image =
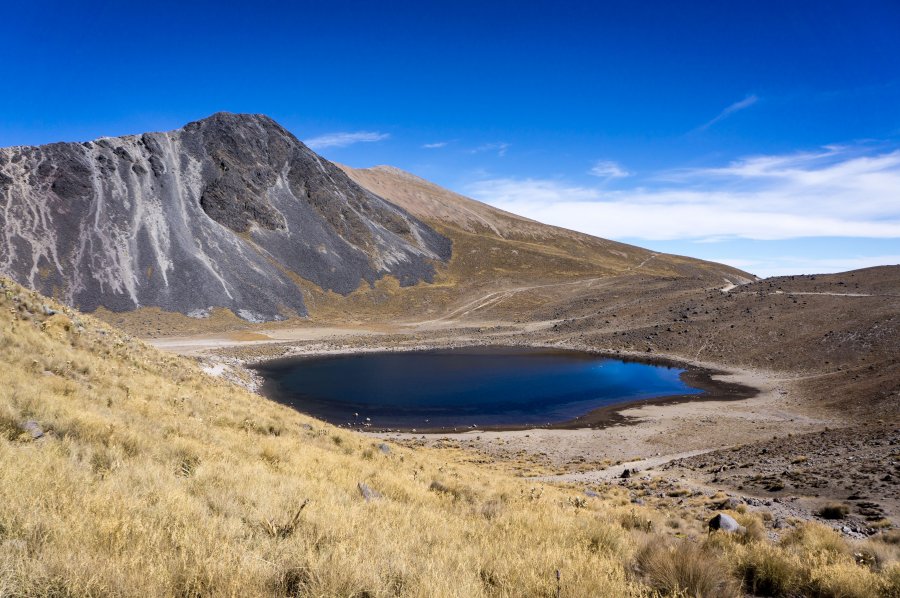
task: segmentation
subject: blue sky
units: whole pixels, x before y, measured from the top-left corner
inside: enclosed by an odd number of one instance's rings
[[[356,166],[391,164],[500,207],[552,223],[661,250],[725,261],[761,275],[829,271],[900,261],[900,3],[895,1],[613,2],[231,2],[34,2],[5,5],[0,26],[0,147],[171,129],[219,110],[267,113],[332,160]]]

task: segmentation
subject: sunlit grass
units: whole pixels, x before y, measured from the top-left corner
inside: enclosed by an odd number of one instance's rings
[[[840,538],[813,527],[795,533],[778,546],[758,537],[704,539],[700,518],[663,525],[673,514],[629,504],[617,487],[587,501],[583,492],[538,484],[497,470],[450,462],[440,450],[379,449],[372,439],[324,424],[202,373],[194,362],[159,352],[102,324],[7,283],[0,290],[0,595],[233,596],[555,596],[558,586],[562,596],[636,596],[696,589],[696,596],[750,586],[789,592],[813,587],[823,597],[897,593],[896,545],[882,542],[863,558]],[[367,501],[359,491],[360,482],[381,496]],[[44,434],[37,438],[24,427],[33,420]],[[741,525],[752,528],[751,515],[741,515]]]

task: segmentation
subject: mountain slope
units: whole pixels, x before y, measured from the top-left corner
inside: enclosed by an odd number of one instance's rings
[[[553,596],[649,596],[672,592],[672,580],[652,572],[651,562],[672,572],[692,595],[737,596],[740,582],[778,588],[783,595],[895,596],[899,577],[886,565],[876,572],[853,557],[861,550],[889,555],[876,541],[851,547],[833,531],[814,525],[799,526],[776,545],[762,537],[759,514],[730,511],[751,533],[741,537],[716,534],[704,541],[704,524],[723,494],[692,496],[689,504],[635,504],[632,488],[596,483],[590,493],[515,477],[497,468],[453,463],[452,452],[405,448],[330,426],[204,374],[195,362],[160,352],[100,322],[0,279],[0,415],[0,594],[14,596]],[[820,558],[818,538],[829,545],[828,560]],[[777,563],[776,575],[753,563]],[[648,546],[662,547],[649,561]]]
[[[400,300],[417,315],[450,320],[464,319],[486,321],[532,319],[540,309],[573,295],[606,287],[622,299],[629,297],[637,299],[645,294],[717,287],[750,281],[753,275],[725,265],[680,256],[658,253],[642,248],[539,223],[495,208],[452,192],[399,169],[381,166],[366,170],[340,166],[355,182],[410,212],[453,241],[453,255],[446,267],[440,269],[432,287],[409,289]],[[355,310],[356,314],[379,298],[369,294]]]
[[[727,266],[652,251],[546,225],[477,202],[394,168],[353,169],[334,165],[313,152],[267,116],[219,113],[171,132],[0,150],[0,273],[84,311],[99,311],[109,320],[146,334],[233,328],[243,326],[222,307],[253,323],[302,316],[333,322],[522,318],[577,291],[609,284],[626,295],[641,295],[647,284],[664,289],[706,288],[747,281],[752,275]]]
[[[333,165],[321,158],[267,116],[220,113],[171,132],[102,139],[92,142],[0,149],[0,273],[89,312],[101,306],[116,312],[154,305],[168,311],[200,315],[215,307],[227,307],[248,320],[268,320],[306,312],[296,279],[310,281],[321,288],[344,295],[387,274],[396,277],[402,286],[433,278],[435,263],[450,257],[450,241],[405,212],[355,184]]]
[[[342,169],[358,184],[383,197],[437,228],[456,241],[464,242],[465,237],[479,237],[511,254],[504,265],[507,272],[526,271],[530,280],[536,275],[554,277],[580,271],[589,271],[599,275],[620,275],[640,269],[645,273],[662,276],[674,276],[713,280],[717,284],[724,279],[737,283],[753,279],[748,273],[725,265],[691,258],[653,252],[644,248],[608,240],[545,224],[504,211],[458,194],[394,167],[382,166],[366,169],[356,169],[341,165]]]

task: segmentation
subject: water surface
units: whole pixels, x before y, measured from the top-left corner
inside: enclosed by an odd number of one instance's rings
[[[687,386],[680,378],[683,369],[615,359],[579,352],[503,347],[287,358],[264,363],[255,367],[265,380],[263,392],[272,399],[334,424],[359,426],[367,424],[378,429],[466,428],[472,426],[531,426],[568,421],[598,408],[618,403],[674,395],[698,394],[703,391]]]

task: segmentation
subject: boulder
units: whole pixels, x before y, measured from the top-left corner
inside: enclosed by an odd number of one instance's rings
[[[30,434],[31,438],[35,440],[42,438],[45,435],[40,425],[36,421],[30,420],[21,425],[22,430]]]
[[[716,505],[716,510],[736,510],[743,502],[739,499],[734,497],[730,497]]]
[[[382,498],[381,494],[375,490],[371,488],[366,484],[362,482],[358,482],[358,489],[363,498],[368,502]]]
[[[710,532],[715,531],[722,531],[728,533],[739,533],[745,531],[745,528],[738,523],[734,518],[727,514],[723,513],[719,513],[710,520],[708,524],[708,528]]]

